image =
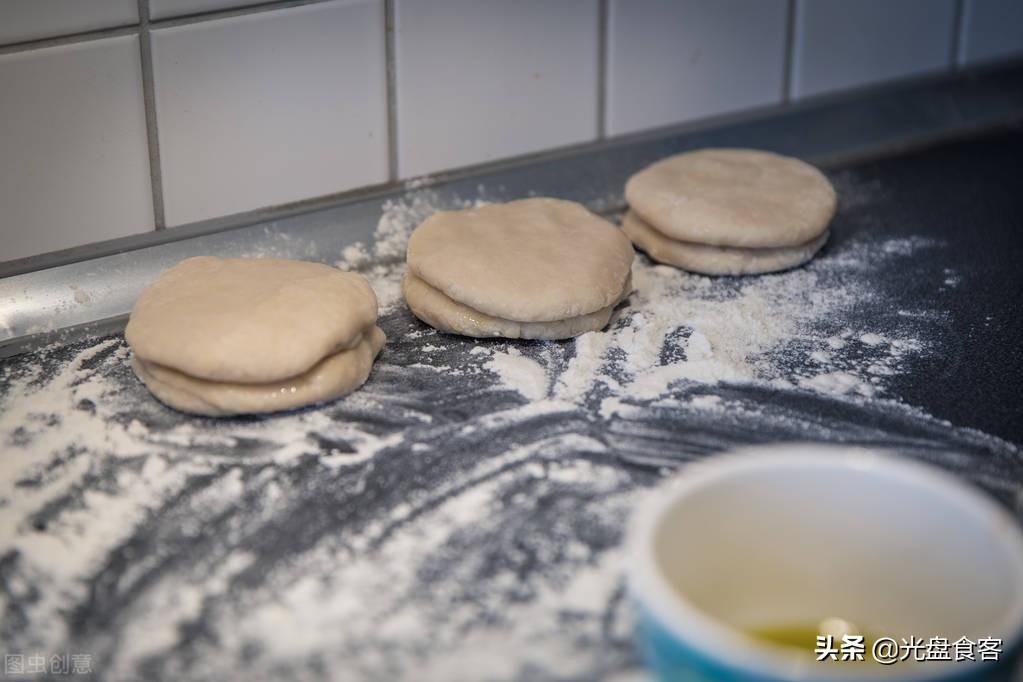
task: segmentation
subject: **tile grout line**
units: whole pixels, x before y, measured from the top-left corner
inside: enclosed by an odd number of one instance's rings
[[[268,2],[256,3],[239,7],[191,14],[154,20],[148,19],[148,27],[153,28],[161,28],[185,25],[294,7],[330,2],[332,0],[272,0]],[[107,38],[129,35],[140,30],[140,24],[133,23],[119,26],[75,32],[57,36],[21,41],[0,46],[0,55],[70,44],[86,42]]]
[[[610,0],[598,0],[597,81],[597,109],[596,116],[597,140],[603,140],[607,138],[607,130],[606,113],[608,58],[608,32],[609,28],[608,15]]]
[[[951,57],[949,70],[954,73],[961,70],[964,55],[962,53],[965,47],[964,34],[966,27],[966,23],[965,0],[956,0],[954,12]]]
[[[141,62],[143,94],[146,124],[155,230],[166,230],[166,225],[162,181],[162,174],[155,103],[155,91],[149,11],[149,0],[138,0],[139,26],[139,42]]]
[[[786,19],[786,38],[785,51],[783,57],[783,76],[781,98],[782,105],[792,102],[792,72],[794,68],[795,35],[796,31],[796,0],[788,0]]]
[[[316,4],[324,4],[333,0],[272,0],[268,2],[255,3],[238,7],[215,10],[159,19],[150,23],[155,28],[164,28],[181,26],[239,16],[251,15],[278,10]]]
[[[385,75],[386,83],[387,153],[388,177],[389,181],[397,181],[399,172],[398,162],[397,89],[395,19],[395,0],[384,0]]]
[[[120,26],[72,33],[59,36],[23,41],[0,46],[0,55],[23,52],[52,47],[88,42],[105,38],[120,37],[135,34],[138,30],[138,23]]]

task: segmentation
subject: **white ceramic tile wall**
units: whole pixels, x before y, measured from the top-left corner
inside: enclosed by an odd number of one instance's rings
[[[175,17],[203,12],[235,8],[249,5],[258,4],[258,0],[149,0],[151,19],[160,19],[168,17]]]
[[[960,53],[960,64],[973,65],[1003,59],[1023,56],[1023,0],[966,0],[963,11]]]
[[[133,35],[0,55],[0,239],[0,262],[154,229],[138,41]]]
[[[138,22],[138,0],[0,0],[0,45],[110,27],[130,25]]]
[[[955,30],[955,0],[797,0],[795,45],[792,84],[794,97],[803,97],[905,77],[940,71],[951,67]]]
[[[384,0],[147,0],[151,23],[139,26],[139,0],[0,0],[0,261],[154,229],[153,205],[164,205],[167,224],[172,226],[352,189],[386,180],[389,175],[408,177],[779,102],[786,81],[797,98],[951,69],[954,57],[965,66],[1023,57],[1023,0],[394,0],[394,138],[389,138]],[[138,35],[124,35],[126,26],[152,38],[152,60],[142,60]],[[157,188],[150,188],[150,155],[160,159]],[[155,107],[147,112],[142,91],[155,81]],[[607,4],[606,33],[600,36],[600,11]],[[85,33],[58,43],[32,41]],[[202,13],[233,9],[230,17]]]
[[[611,0],[609,18],[606,121],[608,134],[614,135],[706,117],[711,115],[779,102],[783,99],[788,0]]]
[[[387,134],[383,3],[376,0],[361,0],[314,4],[156,30],[153,34],[154,77],[165,212],[170,226],[331,193],[387,180]]]
[[[398,155],[399,173],[403,178],[595,139],[597,135],[598,0],[431,0],[396,0],[396,43]]]

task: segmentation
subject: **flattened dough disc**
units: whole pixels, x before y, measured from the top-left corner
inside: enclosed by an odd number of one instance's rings
[[[825,176],[813,166],[799,160],[764,151],[745,149],[703,149],[666,158],[633,175],[626,184],[625,195],[630,206],[644,221],[667,237],[696,244],[750,248],[771,248],[803,245],[820,236],[825,230],[836,209],[835,191]]]
[[[364,277],[318,263],[272,259],[223,259],[205,256],[187,259],[167,271],[139,296],[124,334],[136,355],[147,362],[169,367],[199,379],[228,382],[261,383],[281,381],[304,373],[329,355],[356,345],[377,318],[377,299]]]
[[[488,316],[516,322],[554,322],[587,315],[618,304],[634,258],[632,244],[620,230],[575,202],[546,198],[532,198],[460,211],[439,212],[426,220],[410,236],[407,255],[409,271],[448,298]]]
[[[770,273],[795,267],[810,260],[827,240],[829,233],[824,233],[803,245],[773,248],[750,248],[709,246],[676,240],[666,237],[639,218],[633,211],[629,211],[623,220],[622,229],[636,245],[656,261],[672,265],[693,272],[710,275],[737,275]]]
[[[518,339],[561,339],[573,337],[586,332],[600,330],[607,325],[616,305],[611,305],[588,314],[554,321],[536,322],[522,322],[500,318],[482,313],[451,299],[413,274],[407,273],[402,283],[403,293],[410,309],[420,319],[437,329],[478,338],[500,337]],[[628,277],[620,298],[625,297],[631,290],[631,277]]]
[[[386,341],[383,331],[374,325],[353,347],[327,356],[306,372],[286,380],[256,384],[204,380],[193,377],[168,367],[146,361],[136,355],[132,359],[132,368],[154,395],[167,405],[184,412],[212,416],[261,413],[291,409],[334,399],[350,392],[364,383],[369,375],[375,358]]]

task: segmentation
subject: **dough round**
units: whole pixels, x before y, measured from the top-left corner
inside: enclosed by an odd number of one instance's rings
[[[607,306],[591,313],[562,320],[539,322],[524,322],[505,319],[485,314],[453,300],[415,275],[408,272],[402,282],[403,293],[410,309],[417,317],[435,328],[472,337],[483,338],[495,337],[533,339],[561,339],[604,328],[608,323],[616,305]],[[624,298],[631,290],[631,277],[628,277],[620,298]]]
[[[760,274],[788,269],[809,261],[826,242],[829,235],[827,231],[802,245],[773,248],[754,248],[709,246],[667,238],[638,217],[633,211],[629,211],[623,220],[622,229],[636,245],[656,261],[672,265],[693,272],[710,275],[733,275]]]
[[[373,290],[363,277],[320,264],[277,259],[226,259],[200,257],[188,259],[167,271],[139,296],[124,333],[133,351],[132,368],[154,395],[168,406],[187,412],[213,416],[269,412],[290,409],[336,398],[353,390],[366,381],[375,358],[387,339],[375,324],[377,304]]]
[[[769,248],[804,245],[823,234],[836,209],[836,194],[829,181],[819,170],[800,160],[768,152],[748,149],[703,149],[666,158],[633,175],[626,184],[625,195],[630,207],[648,224],[672,239],[706,245],[752,248]]]
[[[410,237],[407,254],[409,272],[450,299],[487,316],[515,322],[555,322],[586,316],[615,306],[621,299],[635,254],[629,239],[616,227],[574,202],[548,198],[532,198],[485,206],[469,210],[438,212],[422,223]]]
[[[205,256],[187,259],[164,273],[138,297],[124,334],[136,355],[150,363],[169,367],[199,379],[228,382],[265,383],[283,381],[304,373],[329,355],[355,347],[376,319],[378,302],[372,289],[364,277],[318,263],[273,259],[223,259]]]
[[[364,383],[368,377],[375,358],[387,339],[382,330],[373,325],[351,348],[334,353],[321,360],[304,373],[289,379],[263,383],[222,382],[200,379],[162,365],[146,361],[136,355],[132,359],[132,368],[155,396],[170,407],[190,413],[213,416],[260,413],[291,409],[334,399],[350,392]]]

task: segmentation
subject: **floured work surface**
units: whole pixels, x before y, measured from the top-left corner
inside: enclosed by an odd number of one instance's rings
[[[762,441],[815,440],[887,446],[961,473],[1023,515],[1021,310],[1023,178],[1011,170],[1023,151],[1023,136],[1014,132],[829,172],[841,198],[831,240],[816,260],[797,270],[758,278],[706,278],[636,259],[633,293],[606,329],[563,342],[480,341],[441,334],[414,320],[400,299],[405,237],[417,222],[437,208],[428,189],[411,193],[381,218],[376,244],[348,248],[338,262],[369,276],[381,300],[381,325],[390,339],[364,388],[332,404],[267,418],[218,420],[187,417],[157,404],[131,373],[122,337],[50,348],[0,364],[0,584],[5,592],[0,637],[9,652],[87,654],[92,669],[104,678],[417,680],[638,679],[620,578],[622,526],[639,495],[685,462],[723,448]]]

